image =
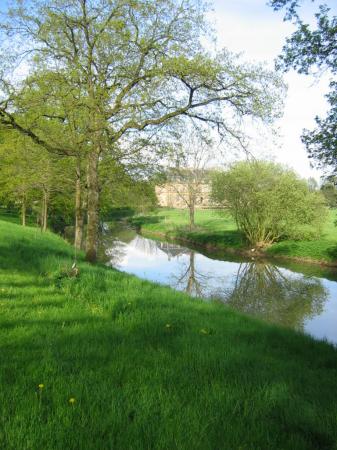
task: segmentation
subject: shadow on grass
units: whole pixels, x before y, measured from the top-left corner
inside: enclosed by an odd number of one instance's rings
[[[149,224],[156,224],[161,222],[166,218],[163,216],[155,215],[157,216],[137,216],[130,219],[130,223],[139,229],[144,225]]]
[[[240,315],[218,305],[192,301],[185,295],[107,268],[80,264],[80,277],[61,279],[57,288],[52,278],[33,282],[35,275],[51,270],[57,271],[57,263],[71,263],[71,251],[63,242],[46,238],[41,240],[18,239],[2,243],[0,257],[1,266],[8,261],[5,283],[15,282],[14,293],[20,301],[12,301],[9,309],[1,301],[0,330],[0,449],[93,450],[110,448],[125,450],[156,450],[179,449],[207,450],[236,448],[270,450],[331,450],[336,448],[337,372],[337,352],[333,347],[300,334],[261,323]],[[33,275],[25,284],[27,273]]]
[[[202,229],[198,230],[198,229],[190,231],[189,229],[183,228],[179,228],[175,233],[177,239],[179,236],[189,238],[202,245],[214,245],[224,247],[241,248],[247,245],[247,243],[243,234],[243,233],[237,230],[231,230],[219,231],[210,233],[208,230]]]
[[[149,448],[158,449],[176,448],[183,449],[246,448],[277,449],[333,449],[336,437],[335,416],[337,404],[337,352],[331,347],[294,333],[263,325],[229,312],[187,301],[171,303],[166,290],[143,283],[148,298],[139,298],[139,292],[130,292],[131,305],[120,300],[106,306],[100,317],[74,309],[58,317],[17,319],[0,321],[8,338],[1,345],[1,403],[7,412],[1,419],[3,432],[0,436],[1,448],[24,448],[18,444],[28,441],[33,449],[42,444],[45,449]],[[40,401],[35,388],[41,381],[46,386]],[[76,398],[76,408],[69,410],[68,397]],[[20,409],[11,408],[11,403],[20,400]],[[45,312],[55,309],[46,301]],[[69,426],[80,433],[68,433]],[[210,330],[202,335],[200,329]]]
[[[335,246],[328,249],[327,252],[329,256],[333,261],[337,261],[337,245],[335,245]]]
[[[55,244],[51,243],[48,243],[48,241],[35,243],[34,240],[22,239],[9,242],[5,245],[0,242],[0,270],[10,271],[15,270],[27,273],[41,273],[45,271],[46,267],[46,260],[50,258],[54,259],[70,263],[69,258],[73,256],[73,251],[72,247],[67,248],[65,245],[55,248]]]

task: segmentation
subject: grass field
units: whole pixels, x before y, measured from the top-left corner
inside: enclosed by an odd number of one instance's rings
[[[146,216],[137,216],[133,219],[133,223],[139,226],[144,233],[160,233],[172,239],[187,239],[197,244],[217,247],[219,249],[228,249],[228,248],[241,250],[247,247],[244,237],[237,229],[233,220],[229,214],[215,210],[200,210],[196,211],[196,230],[190,231],[188,227],[188,210],[166,209],[162,208]],[[282,256],[316,260],[328,262],[337,262],[337,229],[333,222],[337,219],[337,214],[336,210],[330,210],[328,219],[323,230],[322,235],[319,240],[309,240],[297,241],[285,240],[274,244],[265,251],[271,256]]]
[[[79,275],[72,278],[70,270],[73,259],[73,249],[60,238],[50,233],[43,234],[38,230],[0,221],[0,448],[5,450],[152,449],[214,450],[218,449],[265,450],[337,449],[337,350],[332,346],[286,329],[277,328],[230,311],[221,305],[194,300],[183,294],[101,266],[91,266],[80,260]]]

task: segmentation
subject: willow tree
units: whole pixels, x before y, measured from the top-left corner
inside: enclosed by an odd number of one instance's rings
[[[193,0],[71,0],[33,0],[25,5],[18,0],[8,12],[7,19],[0,27],[8,38],[3,40],[4,47],[9,38],[19,46],[15,60],[26,58],[26,68],[39,64],[55,74],[67,74],[66,82],[77,87],[81,93],[71,108],[86,110],[85,136],[88,147],[87,159],[88,219],[86,249],[88,260],[95,260],[97,248],[99,191],[98,180],[98,167],[101,155],[106,149],[127,148],[125,144],[140,134],[152,133],[157,127],[170,126],[179,118],[198,120],[216,127],[223,136],[233,136],[243,145],[243,136],[238,127],[241,118],[247,116],[269,121],[279,114],[279,102],[282,83],[277,76],[261,67],[240,63],[237,57],[224,50],[217,54],[206,52],[201,43],[203,35],[207,28],[204,18],[205,9],[201,1]],[[1,104],[0,115],[2,122],[15,124],[51,151],[57,150],[57,144],[49,142],[48,135],[42,139],[37,130],[24,128],[15,114],[15,105],[10,101],[17,88],[3,72],[3,90],[9,93]],[[140,151],[138,157],[144,159],[144,152]]]

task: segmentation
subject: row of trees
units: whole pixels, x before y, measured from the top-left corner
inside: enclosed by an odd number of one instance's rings
[[[27,217],[34,218],[40,226],[42,231],[46,231],[48,225],[56,231],[63,232],[66,225],[72,225],[76,214],[78,228],[75,241],[75,246],[81,249],[82,241],[82,232],[85,218],[83,213],[86,209],[87,197],[87,192],[85,183],[79,190],[75,184],[83,181],[79,176],[75,181],[73,174],[76,170],[76,162],[75,158],[58,157],[37,145],[30,139],[14,130],[2,129],[0,141],[0,199],[2,206],[16,210],[20,210],[22,225],[26,225]],[[154,185],[150,180],[143,180],[135,174],[129,174],[122,165],[116,166],[102,158],[99,173],[100,201],[99,207],[103,217],[109,217],[110,211],[114,208],[128,207],[138,211],[143,211],[152,207],[156,204]],[[74,204],[73,199],[79,192],[83,194]]]
[[[118,185],[120,175],[144,180],[169,153],[174,139],[173,133],[190,121],[214,127],[226,141],[233,140],[244,148],[246,144],[241,125],[246,116],[269,123],[280,114],[284,86],[279,76],[261,66],[241,63],[238,57],[225,50],[217,53],[206,51],[201,42],[208,29],[204,19],[205,7],[201,2],[192,0],[98,0],[33,0],[26,2],[13,0],[0,26],[1,39],[0,94],[0,122],[5,129],[16,131],[15,137],[9,137],[5,145],[10,145],[10,139],[22,139],[23,145],[16,148],[27,146],[31,165],[49,167],[48,187],[42,187],[42,178],[34,185],[33,189],[46,189],[44,212],[52,191],[60,189],[51,182],[52,178],[61,184],[69,178],[75,186],[73,201],[76,226],[75,246],[79,245],[83,232],[84,212],[87,220],[86,255],[89,261],[96,260],[99,217],[102,193],[107,189],[112,197],[114,192],[106,187],[110,184]],[[18,189],[17,194],[24,206],[26,195]],[[6,160],[6,166],[14,164]]]

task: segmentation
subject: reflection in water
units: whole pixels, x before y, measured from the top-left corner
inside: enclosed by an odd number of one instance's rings
[[[240,263],[234,283],[234,287],[225,290],[224,300],[228,305],[248,314],[255,315],[272,322],[290,326],[299,329],[303,329],[304,320],[320,314],[323,310],[324,303],[327,299],[327,293],[319,279],[287,274],[276,266],[265,262],[256,262]]]
[[[175,275],[173,276],[173,280],[176,279],[176,282],[173,281],[173,287],[179,290],[182,290],[193,296],[198,297],[206,297],[207,287],[208,283],[206,274],[197,271],[195,267],[195,253],[192,249],[187,252],[189,256],[186,266],[185,263],[181,274]]]
[[[106,233],[102,238],[102,246],[109,265],[147,279],[169,285],[176,289],[184,291],[195,297],[218,299],[231,307],[248,314],[253,315],[268,321],[307,331],[319,337],[325,337],[337,343],[337,329],[334,325],[334,321],[337,317],[337,302],[333,300],[337,292],[337,283],[320,278],[306,276],[263,261],[254,261],[236,262],[215,260],[179,245],[143,238],[129,228]]]

